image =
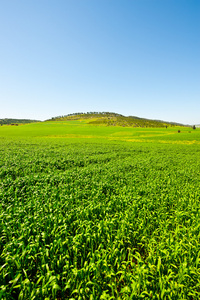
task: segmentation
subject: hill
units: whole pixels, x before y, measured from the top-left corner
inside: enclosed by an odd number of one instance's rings
[[[89,124],[96,125],[113,126],[134,127],[157,127],[178,126],[185,126],[185,125],[173,122],[169,122],[158,120],[153,120],[144,118],[140,118],[135,116],[124,116],[120,114],[109,112],[90,112],[86,113],[77,113],[60,116],[52,118],[51,121],[61,121],[80,120],[84,120]]]
[[[7,118],[3,118],[5,119],[0,119],[0,125],[8,125],[23,124],[38,122],[42,122],[38,120],[22,119],[17,119]]]

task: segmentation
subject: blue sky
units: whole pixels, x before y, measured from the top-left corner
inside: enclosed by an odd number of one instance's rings
[[[56,0],[19,0],[1,0],[0,5],[0,118],[27,118],[43,120],[53,117],[77,112],[102,111],[114,112],[127,115],[180,122],[187,124],[200,124],[200,0],[194,0]]]

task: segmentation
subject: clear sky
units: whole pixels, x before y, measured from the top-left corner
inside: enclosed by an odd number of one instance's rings
[[[170,121],[181,122],[185,124],[200,124],[200,0],[194,0],[27,0],[0,0],[0,118],[26,118],[43,120],[53,117],[77,112],[106,111],[135,116]]]

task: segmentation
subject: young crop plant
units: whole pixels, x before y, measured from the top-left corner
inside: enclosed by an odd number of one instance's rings
[[[169,135],[168,143],[160,143],[161,136],[154,133],[153,142],[123,142],[118,140],[76,139],[33,137],[20,137],[0,139],[0,300],[27,299],[157,299],[170,300],[179,299],[200,299],[199,279],[200,275],[200,222],[199,147],[198,143],[186,144],[184,138],[188,133],[176,134],[177,141],[185,143],[170,143],[176,140]],[[194,133],[198,136],[198,128]],[[150,130],[146,134],[150,135]]]

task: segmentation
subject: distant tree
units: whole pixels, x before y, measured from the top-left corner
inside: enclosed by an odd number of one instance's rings
[[[195,129],[196,129],[196,126],[194,124],[192,128]]]

